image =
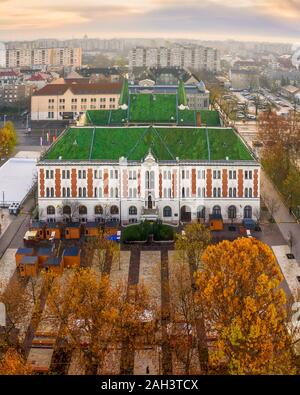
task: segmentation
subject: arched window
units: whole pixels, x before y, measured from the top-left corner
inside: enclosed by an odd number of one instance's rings
[[[251,219],[252,217],[252,207],[250,206],[245,206],[244,211],[244,218],[246,218]]]
[[[233,190],[233,196],[235,199],[236,195],[236,187],[234,187]]]
[[[217,197],[217,188],[213,188],[213,197]]]
[[[83,187],[83,197],[86,197],[86,189],[87,188]]]
[[[201,187],[198,187],[197,192],[198,197],[201,197]]]
[[[172,215],[172,210],[170,206],[165,206],[163,209],[163,217],[171,217]]]
[[[233,219],[236,218],[236,207],[232,205],[232,207],[231,205],[228,209],[228,217],[229,219]]]
[[[51,193],[51,197],[54,197],[54,188],[52,187],[50,191]]]
[[[82,189],[83,188],[79,187],[78,191],[78,195],[81,199],[82,195]]]
[[[47,214],[50,215],[55,215],[55,207],[53,206],[48,206],[47,209]]]
[[[245,188],[244,194],[247,199],[248,196],[248,188]]]
[[[64,206],[63,207],[63,214],[66,215],[71,215],[71,207],[67,205],[66,205]]]
[[[172,192],[171,188],[168,188],[168,198],[171,198],[172,196]]]
[[[137,189],[135,188],[133,188],[133,198],[136,198],[137,196]]]
[[[118,188],[115,188],[115,197],[118,198]]]
[[[48,188],[46,188],[46,197],[50,197],[50,189]]]
[[[137,215],[137,208],[134,206],[130,206],[129,209],[129,215]]]
[[[183,186],[182,191],[182,198],[185,198],[185,189]]]
[[[70,197],[70,189],[71,188],[67,187],[67,197]]]
[[[200,219],[205,219],[205,207],[203,206],[199,206],[197,209],[197,218]]]
[[[249,195],[248,193],[249,198],[252,198],[252,188],[249,188]]]
[[[102,189],[100,186],[99,191],[99,198],[102,198]]]
[[[190,195],[190,190],[188,187],[186,190],[186,197],[188,198]]]
[[[79,215],[86,215],[87,213],[87,207],[83,205],[82,205],[80,206],[79,207]]]
[[[221,207],[219,206],[214,206],[213,209],[213,214],[216,215],[221,215]]]
[[[64,186],[62,189],[62,197],[66,197],[66,189]]]
[[[94,211],[96,215],[102,215],[103,213],[103,209],[101,205],[97,205],[96,207],[95,205]]]
[[[119,214],[119,210],[118,206],[114,205],[112,207],[111,205],[110,211],[111,215],[117,215]]]
[[[96,186],[94,189],[94,197],[97,198],[97,191],[98,191]]]
[[[232,188],[230,186],[229,191],[229,197],[232,197]]]
[[[110,191],[110,197],[113,198],[114,190],[111,186]]]

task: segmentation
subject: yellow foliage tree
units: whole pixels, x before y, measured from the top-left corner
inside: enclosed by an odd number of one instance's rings
[[[150,309],[146,291],[141,288],[136,289],[133,298],[129,298],[122,284],[112,288],[109,283],[109,277],[89,268],[81,268],[68,274],[65,278],[51,276],[47,273],[43,273],[47,291],[47,302],[51,316],[57,318],[58,323],[61,323],[60,330],[60,335],[66,342],[70,350],[77,350],[82,355],[87,374],[95,374],[104,367],[106,355],[112,350],[120,348],[121,343],[125,341],[130,345],[136,340],[138,336],[143,337],[145,325],[141,317],[143,311]]]
[[[279,287],[283,278],[275,258],[270,248],[261,242],[253,238],[241,238],[232,242],[226,241],[208,247],[202,256],[204,268],[196,273],[197,299],[203,310],[207,329],[216,336],[214,347],[210,352],[210,366],[218,370],[221,366],[225,367],[225,371],[230,374],[289,374],[293,373],[291,346],[292,341],[287,329],[287,300],[284,290]]]
[[[0,158],[2,158],[11,154],[17,142],[17,136],[13,123],[9,121],[10,122],[6,122],[3,128],[0,128]]]
[[[9,348],[0,360],[0,375],[26,375],[31,374],[31,370],[30,368],[26,363],[24,359],[15,349],[11,348]]]
[[[198,223],[192,223],[187,225],[184,229],[184,233],[176,236],[175,248],[178,252],[182,261],[187,260],[193,270],[198,269],[201,262],[201,256],[206,247],[209,245],[211,238],[210,231],[204,224]]]

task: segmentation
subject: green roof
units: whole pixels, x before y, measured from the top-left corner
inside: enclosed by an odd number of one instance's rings
[[[119,102],[119,104],[127,104],[128,102],[129,91],[128,86],[128,80],[125,78],[124,78],[121,92]]]
[[[127,123],[141,124],[150,123],[163,124],[163,123],[181,126],[197,126],[197,113],[200,113],[201,125],[199,126],[207,126],[209,127],[220,126],[220,119],[217,111],[205,110],[176,110],[176,106],[173,108],[174,100],[168,101],[166,106],[165,100],[163,104],[160,99],[157,99],[158,109],[143,107],[143,102],[149,100],[149,96],[144,94],[143,93],[144,98],[140,99],[130,107],[128,122],[128,110],[117,109],[113,110],[88,110],[86,114],[86,124],[93,126],[120,126]],[[170,95],[175,99],[175,95]]]
[[[182,105],[187,106],[187,98],[184,83],[181,79],[179,82],[178,91],[178,105]]]
[[[177,118],[177,95],[171,94],[143,94],[130,94],[129,109],[130,118],[130,122],[135,123],[135,122],[140,123],[175,123]]]
[[[61,137],[54,143],[43,158],[43,160],[58,160],[61,156],[61,160],[119,160],[120,157],[125,157],[129,160],[135,160],[140,161],[146,156],[150,149],[154,156],[159,160],[174,160],[178,157],[181,160],[227,160],[254,160],[247,148],[235,132],[231,129],[219,128],[221,129],[205,128],[163,127],[151,127],[95,128],[71,128],[65,131]]]

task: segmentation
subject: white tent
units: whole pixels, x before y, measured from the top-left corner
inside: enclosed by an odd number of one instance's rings
[[[11,202],[21,203],[24,199],[30,190],[34,183],[37,174],[36,163],[37,163],[36,159],[14,158],[10,158],[4,165],[0,167],[0,205],[4,206],[8,206]]]

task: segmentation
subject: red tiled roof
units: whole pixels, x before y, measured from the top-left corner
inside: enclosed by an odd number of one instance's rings
[[[83,83],[77,84],[51,84],[47,85],[34,93],[34,96],[44,96],[59,95],[63,95],[69,88],[73,94],[81,95],[84,94],[117,94],[121,92],[122,84],[118,82],[119,83],[89,83],[81,84]]]
[[[10,76],[14,77],[13,76],[17,77],[18,75],[19,74],[12,70],[10,71],[0,71],[0,77]]]

